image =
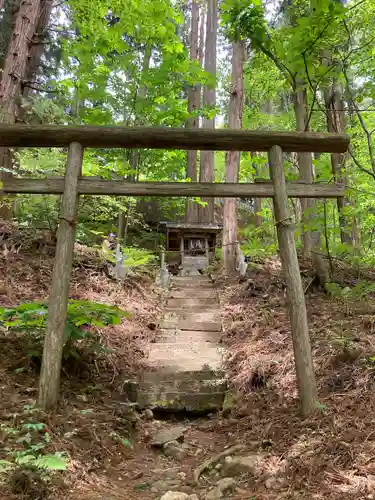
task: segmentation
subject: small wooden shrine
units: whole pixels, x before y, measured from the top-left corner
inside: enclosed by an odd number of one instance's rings
[[[165,246],[167,252],[175,253],[179,258],[179,264],[183,266],[186,264],[191,265],[193,260],[200,261],[202,268],[206,267],[212,262],[215,255],[217,235],[222,231],[222,226],[217,224],[180,223],[178,222],[168,222],[163,221],[159,224],[165,235],[166,241]]]

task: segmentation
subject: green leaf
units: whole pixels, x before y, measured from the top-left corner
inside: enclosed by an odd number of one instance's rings
[[[124,438],[121,438],[120,442],[126,447],[132,449],[133,449],[133,446],[129,440]]]
[[[322,403],[317,400],[315,402],[315,407],[318,409],[322,410],[326,410],[329,408],[324,404]]]
[[[46,455],[39,457],[35,459],[34,463],[36,467],[41,469],[51,471],[58,470],[63,471],[67,470],[68,466],[68,460],[60,455],[55,454],[51,455]]]

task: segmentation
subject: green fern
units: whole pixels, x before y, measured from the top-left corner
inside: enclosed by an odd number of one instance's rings
[[[15,463],[20,466],[33,469],[38,469],[46,471],[62,471],[67,470],[68,466],[68,462],[66,458],[56,453],[57,454],[41,455],[36,457],[30,454],[25,455],[17,456],[15,460]]]
[[[38,457],[35,461],[35,465],[38,469],[42,469],[48,471],[62,471],[67,470],[68,466],[68,462],[66,458],[57,453],[55,454],[46,455]]]

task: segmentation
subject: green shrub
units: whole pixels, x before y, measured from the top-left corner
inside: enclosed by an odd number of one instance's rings
[[[93,352],[104,352],[105,348],[100,345],[99,336],[88,329],[91,327],[103,327],[109,325],[115,325],[120,323],[123,317],[130,318],[130,314],[116,307],[84,300],[70,300],[68,306],[67,319],[64,334],[64,345],[63,358],[79,357],[78,344],[79,341],[85,341]],[[42,354],[45,331],[47,325],[48,313],[48,303],[37,301],[30,303],[25,303],[13,308],[0,308],[0,324],[7,329],[10,333],[21,332],[27,337],[29,343],[28,356],[36,358],[41,358]]]
[[[139,248],[133,247],[125,247],[121,249],[124,256],[124,264],[129,267],[148,266],[153,265],[157,263],[157,257],[151,252],[147,250]]]

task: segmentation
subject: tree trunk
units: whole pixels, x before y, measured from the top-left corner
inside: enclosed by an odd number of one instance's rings
[[[27,73],[30,51],[30,41],[34,34],[39,11],[40,0],[23,0],[15,17],[14,27],[8,44],[6,56],[4,62],[0,86],[0,99],[1,117],[3,122],[11,124],[16,122],[18,117],[19,104],[22,97],[23,84]],[[10,176],[13,169],[12,152],[10,148],[2,147],[0,150],[0,181]],[[8,219],[12,216],[11,204],[0,207],[0,213],[1,217]]]
[[[129,219],[130,202],[128,200],[127,205],[127,213],[120,213],[118,217],[118,227],[123,227],[124,229],[122,233],[117,235],[117,252],[119,252],[121,245],[125,245],[127,235]],[[131,149],[130,161],[132,173],[127,177],[127,181],[135,182],[138,173],[140,158],[140,150]],[[143,78],[145,74],[149,69],[152,52],[152,46],[147,44],[144,54],[141,78]],[[136,101],[138,102],[142,100],[146,97],[147,90],[146,85],[140,85],[136,97]],[[142,123],[142,117],[135,117],[135,125]]]
[[[197,112],[200,107],[200,100],[201,88],[199,85],[195,85],[188,89],[188,108],[189,116],[187,124],[187,128],[199,128],[199,119]],[[199,12],[199,6],[196,0],[192,0],[191,22],[190,39],[190,58],[193,62],[198,61],[198,52]],[[193,182],[197,181],[197,150],[187,150],[187,177]],[[198,205],[194,201],[187,199],[186,202],[186,222],[191,223],[198,222]]]
[[[255,198],[254,201],[254,223],[256,228],[261,227],[262,223],[262,217],[263,216],[259,215],[262,209],[262,199],[260,198]],[[253,167],[255,171],[255,177],[258,178],[260,174],[259,170],[257,166],[256,162],[253,162]],[[251,152],[251,158],[256,158],[257,154],[256,152]]]
[[[198,55],[198,59],[201,67],[205,66],[204,65],[205,49],[205,30],[206,14],[204,10],[202,5],[200,11],[199,30],[199,34]]]
[[[322,257],[318,252],[320,248],[320,236],[319,232],[310,230],[313,221],[315,202],[313,199],[301,199],[301,205],[303,212],[303,224],[307,226],[303,232],[303,245],[304,255],[312,258],[313,264],[317,275],[323,288],[324,288],[328,280],[328,269],[326,263]],[[298,87],[294,94],[294,105],[297,131],[307,131],[308,109],[306,88],[303,82],[298,82]],[[309,184],[313,183],[313,174],[312,153],[297,153],[300,175],[300,179]]]
[[[4,9],[0,24],[0,68],[3,69],[4,65],[5,58],[8,50],[9,43],[11,39],[14,25],[19,8],[20,8],[21,0],[2,0],[0,6],[1,9]],[[0,79],[1,81],[1,74]]]
[[[296,122],[296,131],[306,131],[306,120],[308,115],[307,102],[307,94],[305,86],[300,83],[298,84],[302,87],[294,92],[294,106]],[[299,153],[297,154],[299,169],[300,179],[308,183],[313,183],[313,174],[312,157],[311,153]],[[307,199],[301,199],[301,206],[303,214],[305,214],[303,218],[303,224],[308,226],[311,219],[310,217],[313,204],[311,200]],[[312,242],[311,231],[304,228],[303,233],[303,249],[305,256],[311,256]]]
[[[204,86],[203,95],[203,103],[204,107],[214,107],[216,103],[216,61],[217,39],[217,25],[218,19],[217,6],[217,0],[207,0],[207,7],[206,32],[205,55],[205,63],[204,65],[205,71],[211,75],[212,81]],[[199,180],[202,182],[214,182],[214,151],[201,151],[200,158],[200,173]],[[214,199],[203,199],[207,206],[199,206],[199,221],[202,223],[214,223]],[[203,118],[203,128],[208,129],[215,129],[215,118]]]
[[[47,30],[49,23],[51,14],[53,7],[53,0],[41,0],[37,24],[32,41],[30,53],[30,61],[28,65],[23,95],[26,98],[29,94],[31,89],[27,85],[33,82],[34,79],[38,72],[40,64],[44,51],[44,43],[48,34]]]
[[[17,101],[22,97],[22,89],[28,69],[28,65],[30,54],[30,41],[33,38],[38,17],[39,12],[40,0],[24,0],[19,9],[4,65],[0,87],[0,103],[3,108],[5,123],[13,123],[17,121]]]
[[[244,93],[243,70],[245,55],[245,45],[243,41],[239,41],[232,44],[232,85],[229,105],[228,124],[228,129],[241,129],[244,101]],[[236,266],[237,247],[236,243],[238,235],[238,226],[237,217],[238,201],[234,198],[226,198],[224,201],[223,228],[223,245],[222,254],[224,267],[227,273],[235,272]],[[226,158],[226,182],[234,183],[238,182],[240,162],[240,152],[236,151],[228,151]]]
[[[341,133],[345,132],[345,124],[344,101],[342,94],[342,85],[338,82],[334,80],[324,91],[324,97],[328,132],[337,133]],[[345,173],[345,162],[346,154],[331,153],[331,164],[333,177],[335,182],[340,182],[347,183],[347,179]],[[339,216],[341,242],[352,245],[352,236],[347,225],[347,221],[343,211],[344,207],[350,203],[344,198],[337,198],[337,204]],[[333,64],[330,59],[324,58],[326,65]]]

